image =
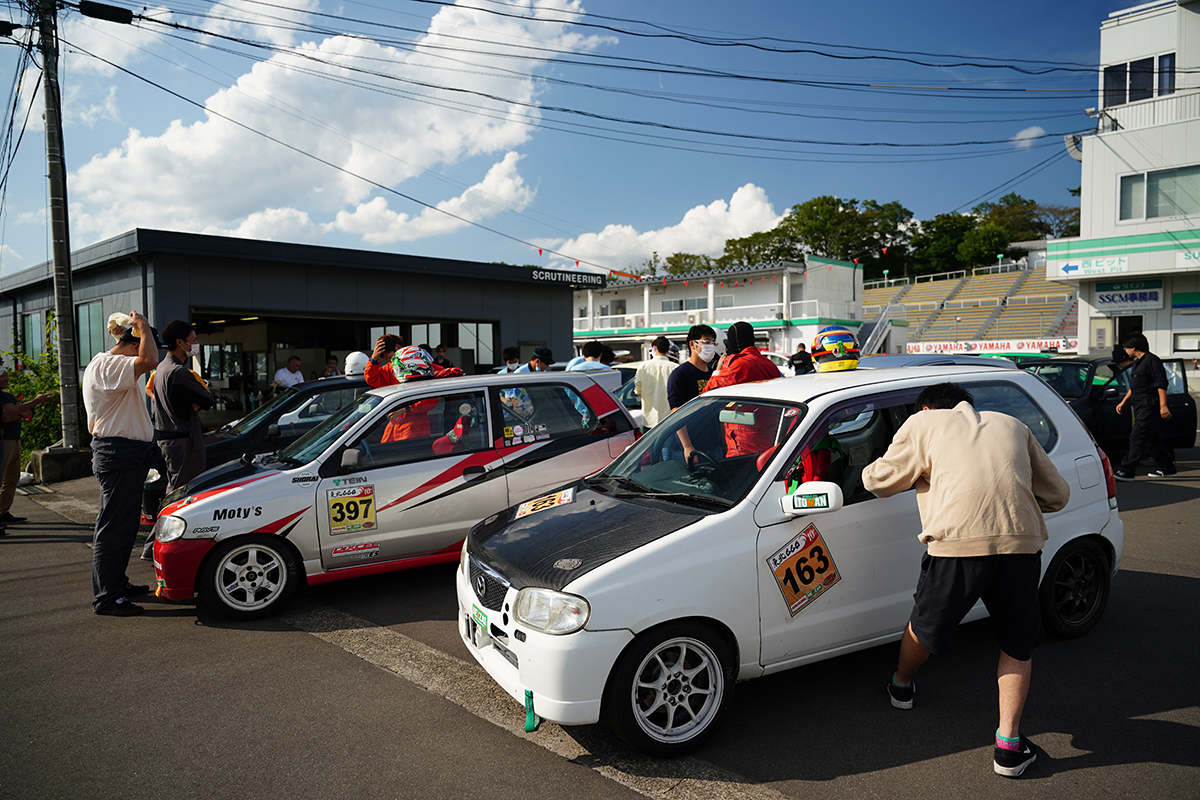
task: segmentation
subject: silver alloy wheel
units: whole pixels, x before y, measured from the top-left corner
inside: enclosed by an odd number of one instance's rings
[[[248,543],[229,550],[217,563],[213,579],[221,601],[233,609],[252,612],[268,608],[282,596],[287,586],[288,572],[281,556],[276,550],[258,543]]]
[[[725,679],[719,659],[703,641],[689,637],[677,637],[662,642],[648,653],[636,670],[630,696],[634,718],[642,731],[652,739],[667,744],[676,744],[687,741],[703,732],[713,720],[722,705],[725,688]]]

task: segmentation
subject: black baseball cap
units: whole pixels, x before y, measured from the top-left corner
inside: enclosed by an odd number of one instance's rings
[[[555,363],[551,350],[548,347],[540,346],[533,349],[533,357],[537,358],[548,365]]]

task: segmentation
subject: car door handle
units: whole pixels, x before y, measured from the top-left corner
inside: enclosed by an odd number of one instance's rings
[[[485,466],[470,466],[464,468],[462,474],[465,479],[473,479],[486,474],[487,470]]]

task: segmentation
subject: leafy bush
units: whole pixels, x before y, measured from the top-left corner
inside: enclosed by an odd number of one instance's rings
[[[9,382],[8,392],[22,402],[32,399],[40,393],[50,393],[55,399],[32,409],[32,420],[22,420],[21,439],[22,443],[21,468],[27,465],[32,451],[46,448],[61,438],[61,410],[58,400],[59,390],[56,329],[52,312],[47,318],[47,333],[43,356],[30,357],[18,352],[3,352],[5,366],[8,370]]]

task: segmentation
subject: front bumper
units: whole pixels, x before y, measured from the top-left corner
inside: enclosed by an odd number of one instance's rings
[[[589,631],[585,629],[569,635],[552,636],[517,625],[509,612],[517,593],[509,587],[500,611],[484,608],[471,587],[469,579],[461,569],[455,574],[459,611],[459,632],[468,649],[493,679],[519,703],[523,705],[526,691],[532,691],[535,713],[549,721],[565,725],[593,724],[599,721],[602,697],[608,676],[614,663],[634,635],[627,630]],[[485,626],[473,620],[476,610],[487,618]],[[518,630],[526,637],[523,642],[516,636]]]
[[[154,542],[154,564],[156,576],[155,596],[171,601],[180,600],[191,600],[195,595],[198,571],[204,556],[216,545],[213,539],[179,539],[168,543]]]

